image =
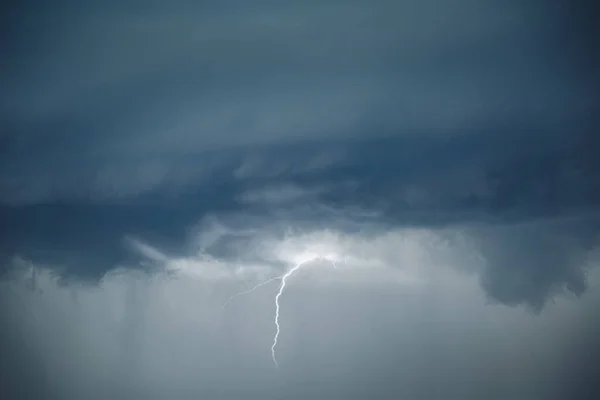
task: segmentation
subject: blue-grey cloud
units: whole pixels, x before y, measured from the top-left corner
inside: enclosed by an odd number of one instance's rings
[[[539,313],[548,303],[572,294],[585,296],[598,238],[600,196],[598,62],[594,4],[586,1],[502,2],[466,0],[386,1],[293,1],[284,3],[231,1],[214,3],[111,1],[97,5],[63,0],[50,6],[33,1],[3,5],[1,25],[0,102],[0,249],[3,283],[14,281],[23,259],[34,264],[30,287],[37,286],[36,268],[53,271],[67,287],[83,281],[91,291],[126,266],[132,275],[143,269],[149,281],[165,268],[176,275],[209,260],[212,264],[194,273],[215,278],[207,292],[219,293],[217,277],[259,275],[285,267],[300,250],[284,247],[290,228],[298,235],[318,235],[309,242],[344,251],[364,264],[379,263],[401,269],[418,259],[394,260],[403,257],[382,239],[414,228],[430,233],[429,256],[475,277],[488,300],[511,306],[525,305]],[[132,297],[128,304],[132,316],[123,340],[133,366],[139,356],[132,346],[146,318]],[[10,334],[0,340],[5,348],[19,334]],[[423,369],[430,365],[423,353]],[[313,377],[307,369],[298,374]]]
[[[398,138],[313,143],[228,151],[227,156],[210,154],[219,166],[211,168],[202,181],[177,181],[175,171],[164,175],[163,181],[144,192],[126,192],[127,188],[97,195],[83,184],[74,186],[80,193],[38,204],[4,206],[3,248],[6,256],[21,254],[66,268],[69,274],[99,278],[108,270],[133,259],[122,243],[124,236],[137,235],[176,252],[184,251],[187,231],[206,215],[246,215],[245,227],[272,222],[278,213],[285,213],[289,225],[321,229],[341,219],[346,221],[344,229],[355,229],[347,223],[373,220],[384,226],[418,226],[436,228],[447,226],[484,223],[492,226],[574,219],[581,222],[562,222],[561,230],[585,252],[592,244],[596,234],[598,174],[595,167],[582,161],[590,150],[581,145],[580,138],[545,131],[539,135],[518,131],[501,131],[484,139],[476,133],[449,140]],[[547,268],[542,260],[535,262],[543,252],[544,245],[528,245],[519,252],[520,261],[502,259],[510,253],[512,258],[520,247],[506,243],[514,240],[513,233],[488,236],[482,245],[491,259],[490,294],[513,305],[523,302],[538,306],[543,303],[552,286],[570,282],[569,276],[584,265],[567,266],[573,248],[551,247],[561,255],[551,257],[557,268]],[[502,289],[495,289],[494,281],[505,282],[497,275],[511,272],[529,288],[506,297]],[[180,159],[167,166],[183,173],[197,165],[192,160]],[[136,170],[121,169],[114,176],[133,185],[140,182],[126,175]],[[525,234],[538,240],[549,232]],[[517,272],[528,268],[535,272],[522,274]],[[538,278],[540,271],[548,272],[544,279]]]
[[[451,6],[432,1],[417,5],[382,2],[375,8],[359,2],[312,2],[275,7],[260,3],[249,6],[186,6],[147,4],[131,13],[111,2],[102,8],[64,2],[51,9],[16,6],[7,8],[10,59],[4,64],[2,110],[4,131],[1,180],[3,255],[26,254],[60,266],[78,275],[99,277],[128,257],[120,244],[126,234],[145,235],[175,249],[185,240],[185,230],[209,213],[272,214],[273,210],[293,210],[293,222],[323,224],[326,209],[363,210],[392,225],[438,226],[479,222],[501,223],[595,214],[599,199],[599,170],[593,151],[597,129],[595,75],[585,68],[593,63],[584,46],[577,53],[575,41],[589,46],[588,37],[571,29],[576,22],[584,31],[590,29],[585,17],[559,1],[545,6],[509,2],[502,6],[460,0]],[[526,301],[528,294],[512,300]]]

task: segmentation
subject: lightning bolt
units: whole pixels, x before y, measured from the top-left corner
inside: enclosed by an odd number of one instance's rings
[[[289,270],[286,274],[282,276],[281,284],[278,292],[275,298],[275,316],[274,321],[276,328],[276,330],[271,348],[272,359],[274,363],[276,368],[278,368],[278,363],[276,357],[275,350],[278,340],[280,332],[280,326],[279,322],[280,312],[280,305],[279,300],[286,286],[287,279],[295,272],[299,270],[304,264],[305,266],[307,262],[313,260],[308,260],[299,263],[294,267]]]
[[[309,262],[316,260],[314,259],[310,259],[301,262],[287,272],[281,279],[281,284],[278,292],[275,298],[275,316],[274,321],[276,329],[271,348],[271,353],[272,359],[274,364],[277,369],[279,368],[278,363],[276,358],[276,354],[275,350],[277,345],[280,332],[280,326],[279,322],[280,312],[280,305],[279,300],[285,289],[287,280],[292,274],[299,270]],[[332,264],[335,270],[337,266],[333,259],[328,259]],[[323,260],[327,258],[320,256],[315,259]]]
[[[318,260],[325,260],[330,261],[335,270],[337,267],[337,263],[332,259],[321,256],[318,256],[313,258],[306,260],[300,262],[283,275],[274,277],[260,283],[245,291],[234,294],[229,298],[222,308],[223,309],[236,297],[251,293],[263,286],[273,281],[281,279],[281,283],[278,291],[275,297],[275,314],[274,321],[276,329],[271,348],[271,356],[274,364],[277,369],[279,368],[276,356],[276,346],[277,346],[281,328],[279,323],[280,313],[280,298],[286,288],[287,280],[290,277],[304,266],[313,261]],[[346,264],[346,260],[344,258],[344,264]]]

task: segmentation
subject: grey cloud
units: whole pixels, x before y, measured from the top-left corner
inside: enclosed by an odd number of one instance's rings
[[[553,299],[567,291],[580,297],[586,289],[588,271],[593,265],[589,259],[591,252],[598,242],[597,217],[590,216],[577,220],[536,222],[514,226],[480,229],[470,235],[478,244],[476,246],[486,260],[481,282],[483,287],[491,298],[502,303],[512,305],[523,303],[539,313],[548,299]]]
[[[66,275],[99,277],[117,265],[136,264],[139,254],[123,246],[122,239],[129,235],[147,240],[174,255],[188,252],[186,241],[191,228],[207,215],[238,218],[233,232],[261,227],[296,227],[309,231],[331,227],[354,234],[372,224],[375,231],[405,227],[437,228],[488,223],[489,230],[467,232],[479,240],[475,250],[484,252],[488,266],[481,281],[491,297],[507,304],[526,304],[538,309],[562,286],[579,293],[585,288],[582,256],[593,243],[597,230],[597,209],[594,198],[597,175],[592,163],[581,163],[581,158],[590,156],[578,137],[567,138],[559,134],[530,134],[528,141],[519,140],[520,130],[503,132],[504,137],[483,138],[474,134],[443,142],[430,139],[396,138],[281,146],[251,150],[254,161],[250,162],[245,151],[216,154],[198,165],[202,179],[176,181],[176,173],[168,172],[160,186],[149,189],[123,186],[134,195],[99,197],[87,194],[89,187],[81,185],[82,195],[71,197],[71,203],[3,207],[4,229],[3,252],[6,257],[18,254],[51,264],[61,265]],[[185,165],[194,166],[190,159],[170,167],[193,177],[194,171],[185,171]],[[226,245],[230,237],[225,239],[219,258],[236,249]],[[207,241],[215,231],[214,227],[204,226]],[[531,231],[527,224],[552,227]],[[575,220],[555,227],[553,220]],[[544,251],[549,245],[554,253]]]
[[[23,290],[25,301],[64,323],[41,323],[40,333],[28,329],[41,349],[21,350],[17,327],[27,319],[13,301],[3,308],[2,323],[15,321],[15,329],[0,337],[2,374],[13,376],[16,388],[26,376],[52,391],[48,370],[17,370],[17,360],[57,360],[55,352],[67,347],[68,359],[84,368],[53,369],[59,387],[75,397],[101,396],[117,381],[139,394],[139,383],[153,382],[154,394],[240,395],[235,390],[268,396],[358,395],[360,390],[340,382],[359,382],[371,395],[395,390],[412,397],[440,395],[434,391],[478,395],[491,391],[517,397],[526,392],[544,399],[556,392],[548,380],[555,372],[568,396],[591,388],[584,372],[580,382],[556,365],[573,347],[572,370],[592,370],[581,349],[596,348],[591,327],[559,314],[568,302],[574,310],[595,296],[593,249],[597,245],[600,165],[598,161],[598,69],[595,6],[586,1],[501,2],[467,0],[403,2],[297,1],[274,4],[240,1],[214,3],[111,1],[96,5],[61,0],[49,6],[38,1],[4,5],[1,18],[0,111],[0,270],[2,285],[15,284],[15,259],[33,262],[30,288],[44,285],[44,292]],[[420,256],[468,275],[483,292],[458,302],[461,285],[450,293],[455,278],[423,268],[438,279],[415,300],[386,289],[355,288],[326,295],[315,288],[288,294],[291,306],[304,311],[287,316],[296,345],[281,351],[290,368],[276,384],[266,355],[271,322],[268,290],[231,309],[219,324],[190,328],[236,284],[215,279],[197,285],[160,273],[165,264],[177,263],[176,274],[194,266],[199,253],[215,262],[204,272],[237,279],[280,272],[283,262],[270,246],[290,232],[317,236],[324,246],[334,239],[317,234],[330,231],[347,238],[350,249],[385,263],[399,269],[423,265],[395,234],[419,230],[430,243]],[[572,335],[536,331],[531,323],[542,320],[559,329],[564,321],[580,326],[589,345],[574,346]],[[482,326],[498,316],[509,328],[478,328],[455,310],[473,310]],[[399,240],[387,248],[374,246],[383,237]],[[117,356],[121,346],[128,347],[129,364]],[[322,335],[332,313],[340,322]],[[48,271],[60,278],[57,285],[43,281]],[[370,275],[356,273],[353,279],[366,285]],[[536,317],[521,315],[523,306],[538,312]],[[138,376],[114,377],[136,367]],[[519,377],[510,372],[514,365],[525,365]],[[533,349],[535,356],[525,360],[523,349]],[[173,297],[184,312],[173,312]],[[307,316],[319,314],[316,326]],[[559,352],[551,344],[565,341]],[[464,369],[451,367],[460,358]],[[129,289],[129,308],[122,305]],[[77,298],[78,309],[65,299]]]
[[[598,347],[593,316],[598,300],[596,273],[592,292],[580,300],[560,299],[534,320],[521,309],[486,306],[475,283],[442,267],[422,263],[421,267],[432,268],[428,273],[444,276],[423,287],[395,287],[391,282],[370,286],[311,286],[299,276],[285,295],[279,352],[281,368],[275,377],[269,357],[269,347],[272,336],[273,288],[266,287],[234,303],[225,311],[216,308],[204,282],[181,279],[148,281],[131,273],[124,276],[107,277],[101,287],[79,290],[79,303],[74,304],[64,288],[59,288],[42,273],[43,296],[21,290],[9,295],[3,286],[4,305],[15,311],[16,295],[23,299],[29,311],[44,317],[34,323],[22,313],[6,333],[22,327],[38,350],[20,376],[36,380],[47,396],[56,393],[59,398],[104,398],[142,398],[150,394],[161,397],[200,395],[223,397],[260,396],[264,398],[325,398],[402,395],[412,398],[444,394],[450,396],[518,396],[524,393],[534,398],[560,398],[577,394],[593,394],[593,381],[589,372],[594,368],[581,351],[596,351]],[[44,365],[50,367],[46,382],[37,376],[35,368]],[[221,297],[234,288],[226,286],[216,291]]]
[[[387,119],[388,129],[430,125],[432,129],[487,114],[494,116],[500,107],[511,116],[520,109],[534,111],[539,106],[547,117],[560,112],[565,105],[577,108],[589,101],[585,80],[581,81],[549,46],[548,37],[561,26],[558,14],[509,2],[500,7],[488,2],[457,1],[452,6],[435,0],[422,3],[379,2],[376,8],[360,2],[300,2],[274,8],[258,4],[237,9],[205,7],[144,7],[138,14],[124,13],[121,7],[103,10],[77,7],[23,15],[23,28],[36,23],[35,30],[22,38],[20,47],[29,51],[27,68],[13,68],[5,79],[12,96],[2,101],[28,135],[67,130],[88,136],[94,129],[104,136],[138,138],[141,133],[149,140],[161,140],[164,133],[199,147],[226,143],[225,138],[250,143],[260,140],[270,141],[297,135],[340,134],[365,119]],[[64,126],[76,112],[80,126]],[[560,91],[562,100],[548,94]],[[24,125],[22,119],[40,122]],[[468,58],[479,53],[482,59]]]
[[[582,114],[597,106],[593,76],[580,73],[568,43],[553,42],[555,35],[569,32],[567,19],[555,8],[506,2],[502,5],[458,0],[452,4],[430,1],[423,3],[378,2],[377,7],[358,2],[299,2],[277,7],[260,3],[233,7],[143,5],[135,13],[111,3],[104,8],[61,3],[51,10],[23,7],[9,26],[13,55],[7,59],[2,105],[3,151],[0,187],[6,202],[31,203],[77,198],[120,199],[158,190],[179,192],[182,187],[204,184],[207,176],[230,166],[232,156],[227,152],[207,153],[209,149],[314,140],[313,152],[320,151],[329,139],[386,135],[448,139],[468,131],[483,136],[505,135],[504,130],[520,129],[525,137],[530,129],[561,131],[566,136],[590,135],[582,125]],[[515,121],[510,127],[499,128],[505,121]]]

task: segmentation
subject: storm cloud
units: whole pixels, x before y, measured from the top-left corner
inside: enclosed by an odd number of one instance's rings
[[[248,2],[231,0],[217,3],[111,1],[94,4],[58,0],[51,5],[30,1],[3,5],[0,75],[0,247],[4,323],[12,328],[1,337],[3,387],[35,397],[82,398],[209,396],[216,398],[396,397],[421,398],[447,396],[559,398],[592,395],[596,352],[594,307],[598,305],[597,278],[600,190],[598,73],[596,7],[587,1],[328,1]],[[282,317],[281,370],[274,370],[269,357],[276,282],[221,308],[231,295],[284,272],[303,260],[311,264],[291,284]]]

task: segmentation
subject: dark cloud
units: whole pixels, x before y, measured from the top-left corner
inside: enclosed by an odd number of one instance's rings
[[[482,285],[491,297],[503,303],[511,305],[525,303],[536,311],[540,311],[547,299],[568,290],[579,297],[586,289],[586,277],[589,266],[588,257],[589,253],[598,242],[597,217],[588,217],[578,221],[561,221],[546,223],[534,223],[523,226],[480,230],[474,236],[487,262],[487,266],[482,278]]]
[[[428,256],[467,274],[474,273],[488,300],[508,306],[525,305],[539,314],[549,303],[573,294],[582,299],[591,287],[592,255],[597,244],[600,195],[598,69],[596,6],[588,1],[501,2],[470,0],[368,3],[360,1],[245,2],[240,0],[214,3],[111,1],[96,5],[62,0],[49,5],[33,1],[2,5],[0,81],[0,235],[3,283],[15,282],[23,260],[33,262],[30,289],[38,285],[37,268],[58,275],[65,289],[83,281],[91,291],[126,266],[130,275],[145,270],[144,280],[150,283],[167,264],[179,271],[198,261],[198,253],[225,264],[239,261],[242,271],[254,271],[254,262],[280,269],[298,249],[284,247],[291,228],[298,237],[326,232],[335,235],[309,241],[326,247],[336,243],[368,265],[366,254],[401,269],[416,261],[394,251],[405,244],[381,245],[386,235],[413,243],[397,232],[427,232]],[[354,372],[319,380],[326,368],[311,370],[311,362],[298,362],[297,381],[290,376],[281,385],[306,398],[317,391],[337,396],[348,376],[377,379],[363,370],[386,358],[382,349],[352,355],[367,361]],[[429,371],[437,365],[445,372],[432,377],[431,390],[465,391],[464,377],[448,373],[445,362],[459,355],[443,350],[400,355],[418,360],[412,382],[401,380],[406,396],[434,396],[425,389]],[[136,297],[129,291],[127,332],[120,334],[128,359],[119,363],[122,372],[145,366],[139,339],[152,319],[151,295],[138,287]],[[223,358],[217,372],[205,369],[219,383],[189,388],[208,394],[223,393],[222,372],[237,362],[256,363],[255,353],[241,345],[235,348],[246,356]],[[272,383],[260,366],[252,379],[235,378],[248,392],[272,394]],[[319,334],[306,327],[307,346],[295,356],[305,357],[318,346]],[[217,350],[224,342],[207,338],[201,349],[217,357]],[[366,322],[345,321],[357,341]],[[520,397],[518,382],[509,377],[502,390]],[[168,378],[171,385],[191,385],[185,372]],[[7,333],[0,343],[8,351],[19,334]],[[392,376],[396,361],[389,359],[381,376]],[[421,346],[440,346],[446,339],[433,338]],[[226,273],[213,265],[201,274]],[[412,320],[417,331],[428,323],[417,318]],[[222,293],[216,283],[207,292]],[[264,336],[259,327],[248,335]],[[446,321],[443,313],[431,318]]]
[[[123,237],[137,235],[176,254],[184,253],[189,229],[207,215],[239,215],[242,229],[271,223],[284,211],[288,225],[315,229],[325,228],[343,219],[347,223],[337,226],[345,231],[356,229],[351,223],[376,222],[384,227],[408,226],[437,228],[477,223],[491,224],[490,233],[475,232],[491,268],[484,282],[492,297],[509,304],[526,303],[540,308],[555,286],[565,285],[579,293],[584,287],[582,258],[597,234],[595,191],[598,173],[595,169],[585,169],[581,161],[590,150],[580,145],[580,139],[544,132],[537,135],[508,130],[484,139],[475,134],[445,141],[411,138],[360,140],[352,142],[293,145],[230,151],[202,182],[189,186],[187,182],[180,187],[169,176],[145,193],[109,193],[104,196],[83,193],[44,204],[3,206],[3,252],[6,257],[20,254],[45,263],[60,266],[67,275],[100,278],[106,271],[123,263],[137,265],[136,257],[123,244]],[[573,218],[579,223],[562,223],[560,235],[545,243],[554,231],[533,231],[513,224],[550,221]],[[581,256],[573,256],[579,246],[583,248]],[[551,260],[554,267],[549,267],[542,257]],[[180,160],[182,164],[193,166],[192,161]],[[515,289],[511,280],[516,280],[521,287]],[[557,255],[543,251],[549,246]]]

